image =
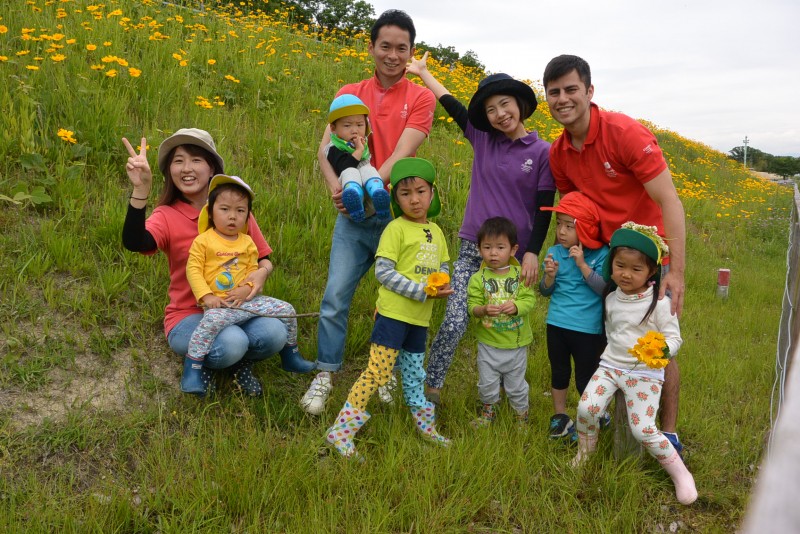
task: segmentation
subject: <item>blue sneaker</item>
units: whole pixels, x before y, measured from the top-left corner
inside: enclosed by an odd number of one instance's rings
[[[679,440],[677,433],[665,432],[662,431],[662,433],[670,442],[673,446],[680,457],[683,461],[683,454],[684,448],[683,444]]]
[[[573,421],[565,414],[556,414],[551,417],[549,425],[549,439],[569,438],[570,434],[575,434],[575,427]]]
[[[612,418],[610,413],[606,411],[601,416],[599,420],[599,426],[601,430],[608,428],[611,424]]]

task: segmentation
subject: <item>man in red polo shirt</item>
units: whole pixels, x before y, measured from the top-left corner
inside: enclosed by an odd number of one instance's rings
[[[379,16],[372,28],[368,50],[375,63],[374,77],[341,88],[336,95],[354,94],[369,108],[371,134],[368,139],[372,165],[377,169],[384,183],[388,183],[392,167],[397,160],[414,155],[431,130],[436,99],[429,89],[413,83],[406,78],[406,66],[414,51],[415,30],[412,19],[403,11],[389,10]],[[357,223],[351,220],[341,200],[342,189],[336,174],[326,157],[326,148],[330,142],[330,126],[323,135],[318,154],[319,165],[334,205],[339,212],[334,228],[326,288],[321,304],[318,331],[317,375],[300,403],[307,412],[316,416],[323,411],[331,386],[331,373],[339,370],[342,366],[350,305],[358,283],[373,264],[381,234],[388,222],[377,217],[369,199],[365,198],[366,220]]]
[[[685,244],[685,215],[668,167],[655,137],[646,127],[626,115],[604,111],[592,102],[593,89],[589,64],[578,56],[562,55],[551,60],[545,69],[543,80],[547,101],[553,118],[564,126],[564,132],[550,147],[550,168],[561,196],[571,191],[581,191],[596,203],[600,212],[601,239],[608,244],[612,233],[627,221],[656,227],[669,246],[670,252],[659,295],[660,299],[670,292],[672,313],[680,315],[684,297]],[[660,414],[661,429],[679,452],[683,449],[676,432],[680,378],[677,359],[666,366]]]

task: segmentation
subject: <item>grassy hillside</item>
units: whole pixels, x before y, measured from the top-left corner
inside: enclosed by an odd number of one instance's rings
[[[318,170],[315,156],[329,101],[340,85],[369,76],[372,70],[363,37],[353,40],[291,24],[291,12],[278,3],[271,12],[246,11],[246,2],[206,13],[152,1],[10,0],[0,9],[0,264],[0,529],[4,532],[187,532],[402,532],[658,531],[673,524],[700,531],[732,532],[741,521],[769,425],[769,401],[786,250],[791,191],[757,179],[706,146],[656,128],[687,212],[688,289],[683,317],[681,432],[701,495],[689,509],[676,504],[668,476],[650,459],[615,462],[607,435],[601,436],[601,450],[585,469],[574,473],[567,465],[574,452],[545,440],[551,406],[543,321],[548,302],[539,300],[528,375],[531,386],[531,426],[518,430],[505,407],[495,427],[476,434],[469,426],[477,400],[474,340],[467,336],[445,386],[441,428],[455,443],[448,451],[428,446],[412,434],[410,419],[403,406],[370,406],[375,416],[359,438],[367,464],[355,465],[330,456],[321,439],[356,375],[364,366],[377,282],[366,276],[354,299],[344,372],[339,374],[328,412],[319,419],[307,417],[296,404],[311,378],[285,374],[274,359],[257,368],[267,390],[263,400],[240,399],[224,378],[218,396],[207,402],[187,397],[178,391],[180,363],[164,342],[161,325],[168,277],[165,259],[131,254],[121,248],[120,235],[130,189],[123,167],[127,155],[120,140],[147,138],[153,168],[158,143],[178,128],[192,126],[212,131],[228,172],[242,175],[256,190],[255,214],[274,250],[276,269],[265,291],[289,301],[301,312],[319,310],[335,213]],[[418,154],[436,165],[445,209],[438,220],[454,249],[468,189],[472,151],[439,108],[432,133]],[[465,103],[481,75],[467,68],[441,69],[435,74]],[[528,124],[553,141],[561,131],[542,103]],[[316,347],[316,322],[306,319],[300,322],[302,351],[312,360]],[[731,294],[725,302],[714,297],[717,268],[732,269]]]

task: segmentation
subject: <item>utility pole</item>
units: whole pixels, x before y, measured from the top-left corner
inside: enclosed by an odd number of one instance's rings
[[[747,148],[749,141],[746,135],[743,141],[744,147],[744,157],[743,155],[745,169],[747,169]]]

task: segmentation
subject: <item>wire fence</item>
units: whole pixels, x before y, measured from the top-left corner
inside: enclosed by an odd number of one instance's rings
[[[798,213],[800,209],[800,194],[795,184],[787,257],[787,269],[776,354],[776,374],[771,401],[772,428],[767,441],[767,450],[761,465],[752,501],[745,519],[745,532],[754,534],[768,532],[800,532],[800,507],[797,502],[800,495],[800,414],[800,366],[792,366],[800,351],[800,315],[797,311],[800,304],[800,225]]]

